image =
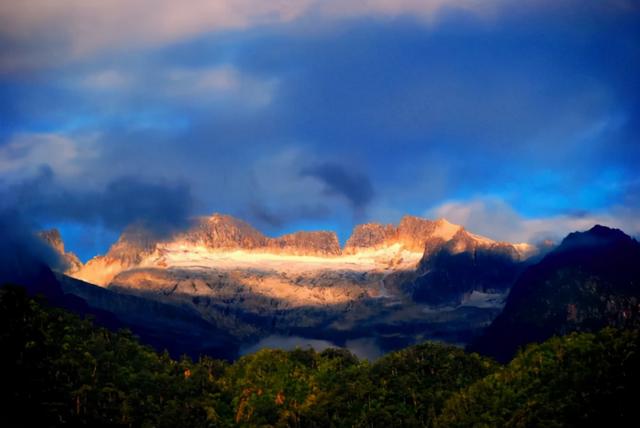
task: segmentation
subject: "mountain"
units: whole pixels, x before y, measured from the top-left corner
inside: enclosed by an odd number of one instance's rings
[[[215,264],[226,259],[226,266],[248,264],[250,260],[255,260],[257,265],[271,267],[272,262],[285,260],[296,265],[305,264],[314,269],[343,270],[347,264],[355,269],[387,268],[395,270],[414,269],[422,257],[448,242],[455,242],[456,252],[468,251],[474,246],[490,247],[498,244],[510,249],[515,259],[525,259],[534,248],[525,244],[500,243],[466,232],[461,226],[452,224],[444,219],[434,221],[412,216],[404,216],[398,226],[372,223],[356,226],[345,247],[341,249],[336,233],[327,231],[302,231],[274,238],[266,236],[247,223],[227,215],[215,214],[209,217],[199,218],[193,227],[164,241],[157,240],[143,230],[132,228],[127,229],[105,255],[95,257],[73,274],[76,278],[100,285],[108,285],[118,273],[134,268],[145,267],[159,267],[163,268],[201,263]],[[462,239],[466,240],[464,248],[459,248]]]
[[[195,358],[205,353],[228,359],[237,358],[239,345],[236,339],[215,325],[204,321],[193,308],[170,304],[119,293],[72,278],[60,272],[55,272],[47,265],[47,260],[42,258],[43,252],[36,247],[37,241],[26,246],[24,241],[17,241],[11,252],[0,252],[0,287],[21,285],[29,295],[45,299],[46,304],[68,310],[83,317],[90,317],[99,325],[113,330],[128,328],[146,343],[152,345],[159,351],[166,349],[175,357],[188,354]],[[58,231],[48,231],[38,236],[57,251],[63,262],[74,259],[72,253],[66,253]],[[68,269],[74,266],[64,262],[60,269]]]
[[[355,254],[361,251],[387,247],[397,244],[410,251],[423,253],[427,245],[431,246],[440,241],[446,242],[452,238],[458,231],[462,230],[462,226],[451,224],[445,218],[434,221],[413,216],[404,216],[397,227],[390,224],[384,225],[376,223],[357,225],[354,229],[352,234],[346,243],[344,251],[345,254]]]
[[[107,285],[118,273],[143,264],[144,258],[155,258],[154,264],[161,266],[166,263],[163,256],[184,256],[188,259],[190,253],[195,255],[205,249],[210,252],[227,253],[236,251],[299,256],[331,256],[340,255],[341,251],[338,239],[334,232],[319,231],[294,233],[275,238],[267,237],[247,223],[227,215],[215,214],[209,217],[198,219],[195,225],[186,232],[176,235],[168,242],[160,242],[144,230],[129,227],[110,249],[106,255],[94,257],[72,275],[93,284]]]
[[[300,232],[289,234],[276,238],[267,237],[247,223],[227,215],[215,214],[209,217],[199,219],[195,227],[183,234],[178,236],[175,240],[203,246],[209,249],[226,250],[230,251],[237,250],[263,251],[273,253],[280,253],[294,255],[312,255],[327,256],[340,254],[340,247],[338,239],[335,233],[326,231]]]
[[[478,237],[460,228],[448,241],[441,240],[430,247],[421,260],[417,270],[419,275],[411,282],[404,285],[405,289],[411,293],[415,301],[438,305],[444,305],[470,298],[474,294],[478,296],[491,296],[499,298],[508,291],[518,275],[527,264],[521,252],[524,247],[490,240]]]
[[[508,360],[520,346],[533,342],[540,342],[554,335],[562,335],[572,331],[595,331],[605,326],[626,327],[640,327],[640,244],[619,230],[597,225],[585,232],[576,232],[567,236],[557,248],[548,254],[538,263],[527,268],[512,288],[503,311],[480,338],[469,349],[493,356],[500,360]]]
[[[226,331],[241,343],[251,343],[275,335],[328,340],[339,345],[358,340],[371,341],[384,348],[393,349],[428,338],[463,344],[470,340],[497,315],[502,305],[503,294],[510,286],[514,273],[532,252],[532,247],[525,244],[502,243],[470,233],[462,227],[441,219],[435,221],[412,216],[404,216],[398,225],[366,224],[356,226],[342,249],[335,233],[325,231],[299,232],[277,237],[268,237],[247,223],[227,215],[216,214],[196,220],[192,228],[160,241],[139,228],[128,228],[105,255],[95,257],[70,275],[77,279],[104,287],[110,291],[188,308],[217,329]]]

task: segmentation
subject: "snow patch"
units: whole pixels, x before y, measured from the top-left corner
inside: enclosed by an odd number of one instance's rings
[[[173,242],[159,245],[157,251],[141,262],[140,267],[239,269],[240,268],[249,269],[272,270],[280,272],[299,272],[325,270],[369,271],[378,272],[388,272],[405,269],[414,269],[422,257],[422,253],[405,250],[400,244],[394,244],[388,247],[378,249],[366,250],[351,255],[331,256],[304,256],[240,250],[231,251],[217,250],[200,245]]]

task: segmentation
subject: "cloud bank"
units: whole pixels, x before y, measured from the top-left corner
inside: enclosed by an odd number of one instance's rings
[[[437,218],[443,217],[453,222],[464,225],[467,229],[493,238],[511,242],[524,242],[536,244],[548,239],[557,242],[570,232],[587,230],[597,224],[618,228],[633,236],[640,234],[640,218],[636,215],[637,211],[621,206],[616,207],[608,213],[598,213],[580,212],[535,218],[527,218],[515,211],[509,204],[497,198],[477,198],[466,201],[454,201],[446,202],[426,212],[426,216]]]
[[[312,17],[321,17],[325,19],[342,19],[363,16],[393,16],[414,14],[428,21],[434,21],[442,10],[462,10],[481,14],[493,9],[492,3],[475,0],[371,0],[364,1],[326,0],[276,0],[272,1],[248,0],[190,0],[177,3],[169,0],[115,0],[107,1],[62,0],[54,2],[46,0],[27,0],[16,2],[1,2],[0,7],[0,33],[6,41],[5,50],[20,46],[19,55],[3,56],[0,67],[6,69],[28,67],[57,60],[45,49],[51,45],[73,57],[84,56],[103,50],[122,48],[130,49],[172,43],[206,34],[234,30],[245,30],[253,27],[283,24]],[[44,46],[38,44],[46,41],[50,41]]]
[[[206,2],[130,1],[96,2],[27,0],[0,3],[0,190],[5,205],[23,211],[33,222],[62,228],[70,250],[78,247],[79,237],[96,235],[106,227],[114,235],[128,222],[145,220],[161,231],[182,224],[188,216],[223,212],[242,217],[273,236],[300,229],[332,229],[344,240],[356,221],[397,222],[403,214],[449,215],[473,230],[503,239],[528,240],[546,231],[561,234],[591,221],[623,225],[631,234],[639,211],[637,183],[640,146],[640,17],[637,2],[563,1],[346,1]],[[490,230],[491,217],[501,218],[514,232]]]
[[[188,226],[193,219],[193,202],[189,187],[184,184],[170,184],[157,182],[147,182],[135,177],[122,177],[109,182],[104,188],[82,191],[70,188],[58,182],[52,170],[45,165],[35,177],[10,186],[0,193],[4,197],[0,208],[13,212],[22,219],[28,219],[36,225],[57,222],[75,222],[88,225],[98,224],[113,230],[119,231],[131,225],[137,225],[158,236],[164,236]]]

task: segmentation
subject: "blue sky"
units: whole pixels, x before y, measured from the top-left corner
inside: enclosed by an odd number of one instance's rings
[[[27,0],[0,5],[0,188],[3,208],[17,211],[37,227],[60,226],[68,247],[87,258],[106,249],[128,223],[142,221],[161,232],[182,226],[189,217],[216,212],[232,213],[271,235],[301,229],[333,229],[344,241],[355,223],[370,221],[397,222],[404,213],[447,218],[493,238],[526,241],[558,236],[600,222],[640,234],[640,178],[637,169],[640,153],[640,3],[633,1],[473,1],[415,0],[227,2],[145,0],[100,2]]]

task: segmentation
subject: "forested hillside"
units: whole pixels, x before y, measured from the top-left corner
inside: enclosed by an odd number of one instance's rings
[[[172,360],[167,353],[158,354],[125,331],[112,333],[76,316],[29,298],[21,287],[7,287],[0,292],[0,344],[3,372],[2,394],[3,416],[15,426],[136,426],[155,427],[256,426],[560,426],[582,425],[588,421],[611,421],[620,426],[631,419],[632,400],[638,388],[640,335],[635,331],[604,330],[597,334],[575,334],[530,347],[504,367],[476,354],[468,354],[455,347],[427,343],[390,354],[374,363],[359,360],[345,350],[329,349],[319,353],[312,350],[279,351],[264,350],[229,363],[202,356],[196,363],[188,358]]]

